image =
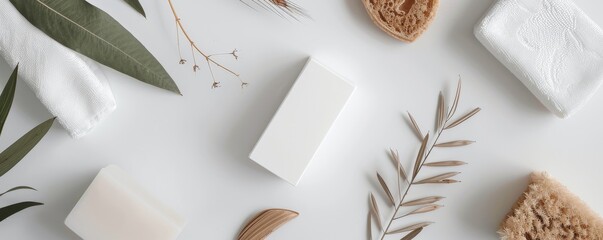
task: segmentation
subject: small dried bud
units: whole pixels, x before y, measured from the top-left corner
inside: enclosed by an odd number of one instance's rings
[[[272,3],[276,5],[282,7],[286,7],[284,8],[288,7],[288,2],[285,0],[271,0]]]
[[[248,84],[247,82],[242,82],[241,84],[241,88],[243,88],[249,85]]]
[[[198,69],[199,71],[200,67],[198,65],[194,65],[193,67],[193,71],[196,72],[197,72]]]
[[[216,82],[216,80],[212,85],[212,89],[218,88],[221,87],[220,82]]]
[[[180,59],[179,64],[182,65],[186,64],[187,60],[185,59]]]
[[[236,60],[238,60],[238,56],[239,57],[237,53],[238,53],[238,50],[236,49],[234,49],[231,53],[235,59]]]

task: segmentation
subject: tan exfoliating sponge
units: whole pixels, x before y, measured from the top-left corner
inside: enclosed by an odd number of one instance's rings
[[[418,38],[428,27],[434,18],[439,4],[439,0],[362,0],[369,15],[375,24],[391,36],[399,40],[407,42],[412,42]]]
[[[531,178],[531,183],[525,193],[518,201],[506,219],[503,223],[499,232],[503,240],[560,240],[564,239],[581,240],[603,240],[603,220],[595,213],[590,210],[587,205],[574,195],[565,187],[545,173],[532,173]]]

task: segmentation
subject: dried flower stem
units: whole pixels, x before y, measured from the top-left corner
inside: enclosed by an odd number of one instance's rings
[[[204,52],[198,47],[187,32],[182,23],[181,19],[177,13],[174,5],[172,0],[167,0],[174,17],[177,27],[177,31],[178,49],[180,57],[181,58],[180,63],[183,64],[186,62],[182,57],[180,50],[180,30],[190,44],[194,63],[193,70],[195,71],[199,69],[199,67],[196,62],[195,52],[203,56],[210,67],[211,72],[211,64],[212,64],[237,77],[243,86],[248,84],[240,79],[240,75],[227,67],[216,61],[212,57],[215,55],[221,55],[228,54],[233,55],[234,59],[238,59],[238,56],[236,55],[237,49],[230,53],[218,54],[211,55]],[[219,87],[220,82],[216,81],[215,77],[212,71],[212,78],[214,82],[211,88]]]
[[[177,20],[176,22],[175,20],[176,28],[177,44],[178,52],[180,59],[180,64],[185,64],[186,62],[183,57],[182,55],[180,43],[180,31]]]

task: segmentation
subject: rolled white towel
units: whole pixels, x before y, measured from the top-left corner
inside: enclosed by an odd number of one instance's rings
[[[105,76],[95,63],[53,40],[27,21],[14,7],[8,0],[0,0],[0,55],[13,67],[19,63],[19,75],[31,88],[50,113],[57,117],[58,122],[67,130],[72,137],[79,138],[91,131],[102,119],[115,110],[116,106],[115,100],[110,87]]]
[[[475,35],[490,52],[523,82],[540,101],[551,111],[561,118],[569,117],[585,104],[596,92],[603,81],[603,30],[570,0],[498,0],[475,29]]]

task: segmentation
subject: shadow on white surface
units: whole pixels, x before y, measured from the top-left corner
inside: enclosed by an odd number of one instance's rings
[[[377,37],[382,38],[385,40],[389,39],[393,41],[399,41],[389,36],[384,32],[379,29],[379,27],[374,24],[368,14],[362,2],[364,0],[345,0],[347,6],[350,14],[354,16],[355,23],[362,25],[358,27],[360,27],[364,30],[369,29],[370,32],[366,32],[366,35],[375,36],[379,36]]]
[[[82,239],[65,226],[64,221],[67,216],[75,205],[95,176],[97,172],[88,171],[84,171],[79,174],[70,174],[68,178],[63,178],[61,183],[58,181],[54,183],[55,186],[40,192],[47,196],[43,208],[40,212],[39,216],[35,220],[38,231],[52,233],[53,236],[61,236],[64,240],[74,239],[72,240]]]
[[[243,112],[240,116],[240,121],[234,124],[227,134],[226,141],[221,144],[223,147],[223,152],[231,155],[228,159],[239,159],[245,166],[266,174],[272,174],[267,170],[249,159],[249,155],[281,103],[292,86],[305,63],[306,59],[301,58],[294,63],[283,69],[278,68],[276,73],[272,74],[273,78],[264,80],[263,83],[271,86],[274,88],[263,88],[259,90],[263,93],[257,94],[258,98],[248,101],[249,107],[244,108]],[[233,147],[233,142],[237,142],[239,147]],[[258,113],[258,111],[262,111],[269,114]]]
[[[490,235],[494,237],[498,237],[497,231],[502,222],[524,190],[528,187],[529,175],[504,181],[496,182],[493,184],[487,184],[480,185],[483,189],[478,189],[474,192],[480,193],[475,197],[469,198],[472,202],[468,202],[469,209],[466,210],[461,218],[467,221],[467,226],[471,226],[477,232],[482,232],[486,235]]]
[[[11,109],[11,113],[14,114],[13,110],[14,111],[18,111],[23,113],[27,118],[32,119],[47,119],[50,115],[45,107],[41,103],[26,83],[19,78],[17,82],[17,88],[13,102],[13,105]],[[3,58],[0,58],[0,72],[9,74],[3,75],[0,78],[0,89],[3,89],[7,81],[15,66],[9,66]]]

